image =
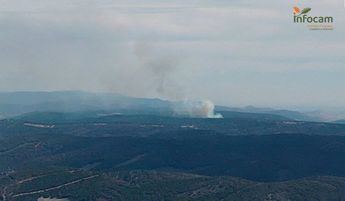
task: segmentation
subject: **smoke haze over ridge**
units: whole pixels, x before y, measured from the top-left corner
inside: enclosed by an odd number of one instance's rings
[[[155,97],[174,100],[211,100],[218,104],[229,105],[251,105],[279,107],[343,107],[345,100],[343,93],[345,71],[344,62],[344,15],[342,2],[332,0],[309,3],[315,13],[332,14],[336,20],[336,29],[331,32],[311,32],[291,24],[291,14],[292,2],[277,2],[269,0],[260,3],[256,2],[203,1],[197,2],[176,1],[168,3],[150,0],[144,2],[138,1],[103,0],[99,1],[33,1],[3,0],[0,6],[0,27],[2,31],[0,38],[0,91],[33,90],[80,90],[114,92],[137,97]],[[137,52],[142,43],[148,48],[141,57]],[[156,68],[163,63],[164,68]],[[295,38],[297,31],[300,37]]]

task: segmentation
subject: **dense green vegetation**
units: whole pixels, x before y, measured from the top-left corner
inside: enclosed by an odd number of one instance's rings
[[[12,136],[4,139],[0,142],[11,146],[4,146],[0,153],[0,168],[5,171],[8,167],[19,168],[23,166],[47,166],[52,165],[101,170],[172,169],[206,175],[230,175],[258,181],[278,181],[318,175],[324,175],[345,176],[344,168],[345,162],[345,137],[339,136],[279,135],[249,136],[228,136],[216,134],[210,131],[184,131],[174,131],[167,133],[158,134],[148,137],[111,137],[93,138],[73,136],[44,134]]]
[[[323,200],[344,200],[345,192],[344,188],[345,184],[345,178],[329,177],[316,177],[290,181],[286,182],[264,183],[260,183],[231,177],[209,177],[184,173],[155,171],[116,171],[109,173],[77,171],[65,171],[60,170],[46,174],[31,175],[35,173],[25,175],[13,175],[11,183],[6,190],[12,194],[7,197],[7,201],[35,201],[40,197],[47,197],[66,198],[77,201],[88,200],[108,200],[153,201],[157,200],[176,201],[195,201],[226,200],[260,201],[265,200],[287,200],[302,201],[307,197],[310,201]],[[38,191],[46,188],[46,192],[36,193]],[[23,180],[23,176],[32,180]],[[3,188],[5,184],[0,184]]]
[[[0,194],[3,200],[11,201],[24,200],[36,200],[40,197],[68,198],[70,200],[131,200],[135,201],[150,200],[184,201],[201,200],[306,200],[344,200],[345,194],[345,125],[339,124],[319,123],[295,121],[264,115],[236,114],[223,119],[207,119],[177,118],[153,115],[122,115],[98,116],[93,113],[45,113],[39,112],[0,121]]]

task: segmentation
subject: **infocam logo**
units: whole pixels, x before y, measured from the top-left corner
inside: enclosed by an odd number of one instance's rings
[[[293,7],[294,21],[294,23],[302,23],[307,24],[310,30],[333,30],[333,26],[334,18],[331,16],[313,16],[309,15],[312,9],[311,8],[307,8],[301,9],[298,7]]]

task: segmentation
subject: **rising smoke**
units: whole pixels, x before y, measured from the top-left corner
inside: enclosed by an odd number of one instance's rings
[[[185,94],[182,89],[178,84],[173,78],[173,74],[177,71],[177,59],[172,59],[171,57],[163,55],[157,55],[160,53],[152,53],[152,47],[146,43],[137,43],[134,48],[135,48],[135,54],[139,62],[139,64],[145,71],[149,73],[149,75],[153,80],[152,88],[154,88],[155,92],[164,98],[174,101],[181,100],[185,98]]]
[[[192,101],[188,99],[186,94],[183,90],[182,91],[183,87],[179,86],[177,82],[173,79],[173,75],[177,70],[178,65],[177,60],[170,57],[164,56],[157,56],[157,54],[152,54],[149,45],[145,43],[137,43],[134,48],[135,50],[135,54],[141,66],[153,76],[155,81],[154,86],[156,92],[164,98],[174,101],[176,101],[171,105],[175,115],[191,117],[196,118],[224,118],[221,114],[214,112],[215,107],[213,103],[209,100],[197,101]]]
[[[193,101],[188,100],[184,101],[175,103],[174,107],[174,111],[176,115],[180,116],[184,116],[194,118],[223,118],[223,116],[219,113],[215,113],[214,110],[215,106],[214,105],[211,101],[206,100],[202,101]]]

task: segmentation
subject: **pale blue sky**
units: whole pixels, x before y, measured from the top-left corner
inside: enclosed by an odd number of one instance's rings
[[[218,104],[233,106],[253,105],[290,108],[317,107],[345,107],[345,9],[343,0],[319,0],[311,2],[287,1],[283,2],[270,0],[256,1],[239,1],[211,0],[195,1],[121,0],[0,0],[0,91],[25,90],[79,90],[115,92],[133,96],[146,97],[157,97],[167,99],[209,99]],[[310,15],[333,16],[335,20],[333,31],[309,31],[305,25],[293,23],[292,6],[312,7]]]

